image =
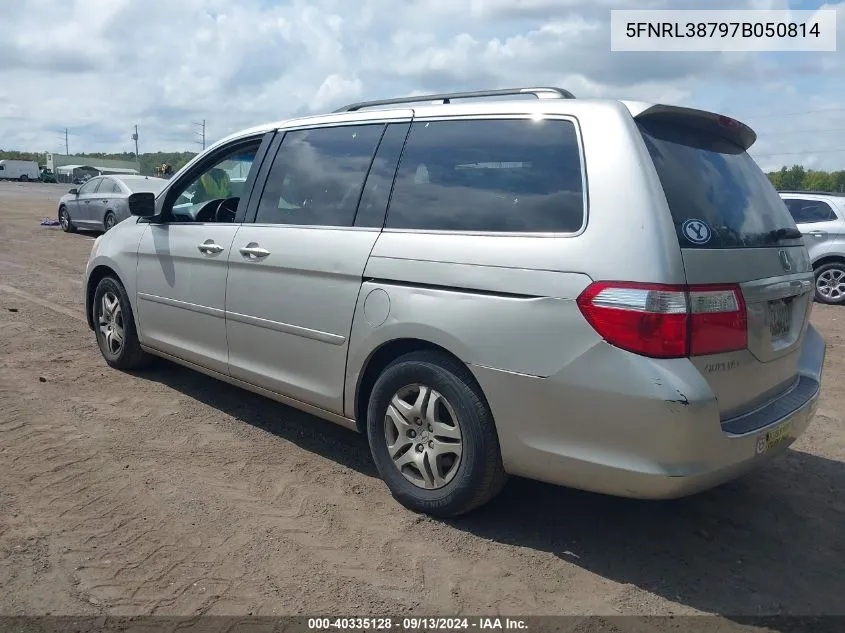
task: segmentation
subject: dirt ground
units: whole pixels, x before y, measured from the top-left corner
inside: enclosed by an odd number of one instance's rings
[[[364,437],[165,362],[154,371],[132,375],[107,368],[84,321],[80,281],[94,235],[38,226],[41,217],[56,215],[56,201],[68,186],[0,182],[0,600],[1,614],[349,614],[474,614],[478,615],[591,614],[845,614],[845,310],[816,305],[813,320],[829,343],[824,388],[818,415],[805,436],[781,457],[739,481],[682,501],[659,503],[620,500],[514,479],[496,502],[461,520],[439,521],[416,516],[396,504],[376,475]]]

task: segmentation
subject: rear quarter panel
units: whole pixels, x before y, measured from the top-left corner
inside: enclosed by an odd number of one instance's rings
[[[509,234],[384,230],[378,239],[367,264],[350,337],[345,404],[347,415],[354,410],[355,387],[368,358],[382,344],[400,338],[416,338],[442,346],[468,364],[540,377],[553,376],[601,340],[581,315],[575,299],[593,280],[620,280],[667,283],[685,283],[680,250],[660,184],[629,111],[620,103],[579,104],[574,102],[565,104],[580,133],[587,185],[586,224],[575,234]]]

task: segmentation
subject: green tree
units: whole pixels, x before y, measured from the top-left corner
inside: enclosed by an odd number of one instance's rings
[[[781,175],[782,179],[781,188],[788,190],[805,190],[805,185],[806,171],[802,165],[794,165],[789,168],[783,167],[781,170]]]
[[[835,181],[833,176],[829,172],[811,170],[807,174],[804,183],[805,189],[811,191],[835,191]]]

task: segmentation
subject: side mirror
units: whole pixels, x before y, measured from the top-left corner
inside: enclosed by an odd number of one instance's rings
[[[78,188],[71,188],[68,193],[74,195],[78,195],[79,193]]]
[[[148,192],[137,192],[129,195],[128,200],[130,215],[147,218],[155,217],[155,194]]]

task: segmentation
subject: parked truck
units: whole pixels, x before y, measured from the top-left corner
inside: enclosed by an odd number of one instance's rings
[[[34,161],[14,160],[4,159],[0,161],[0,180],[15,180],[23,182],[39,180],[40,174],[38,163]]]

